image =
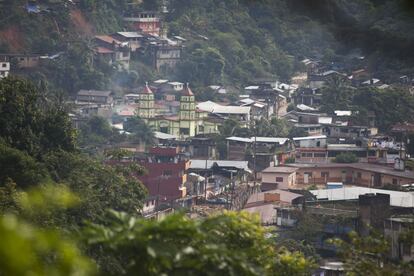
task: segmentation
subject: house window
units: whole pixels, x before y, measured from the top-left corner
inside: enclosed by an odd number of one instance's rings
[[[392,184],[394,185],[398,185],[398,179],[394,178],[392,180]]]
[[[305,172],[304,174],[308,175],[308,177],[312,177],[312,172]]]
[[[189,135],[189,128],[180,128],[180,134],[185,135]]]
[[[5,68],[7,64],[5,62],[4,64],[3,62],[2,67]]]
[[[283,182],[283,177],[276,177],[276,182]]]
[[[362,176],[361,172],[358,172],[357,174],[357,178],[360,178],[358,179],[362,178]]]
[[[322,157],[322,158],[326,157],[325,153],[314,153],[314,157]]]
[[[321,172],[321,177],[324,178],[326,177],[327,179],[329,176],[329,172]]]

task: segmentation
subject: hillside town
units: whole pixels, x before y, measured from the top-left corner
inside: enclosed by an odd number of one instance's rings
[[[398,88],[414,96],[414,74],[382,79],[361,52],[350,55],[345,63],[315,57],[301,58],[297,72],[289,79],[273,77],[248,79],[241,85],[212,81],[206,88],[173,74],[187,53],[191,37],[168,33],[167,19],[170,8],[167,1],[162,1],[158,11],[150,10],[130,11],[122,16],[122,28],[115,32],[95,34],[90,40],[91,62],[96,66],[108,66],[124,74],[130,73],[130,63],[141,62],[150,66],[158,75],[128,86],[112,85],[105,87],[89,85],[81,88],[62,100],[71,125],[80,135],[80,151],[89,156],[98,157],[97,162],[118,172],[136,166],[140,168],[127,175],[143,184],[147,192],[137,213],[149,221],[162,221],[173,214],[184,213],[186,217],[196,220],[227,211],[245,212],[257,217],[263,227],[280,240],[289,239],[304,240],[313,247],[319,258],[311,275],[346,275],[347,267],[339,257],[339,247],[331,241],[337,239],[347,240],[352,232],[364,238],[378,232],[391,242],[386,245],[387,258],[395,261],[414,262],[414,245],[412,240],[400,238],[414,227],[414,122],[402,120],[387,125],[377,117],[382,113],[355,107],[340,96],[343,91],[361,91],[361,103],[369,106],[362,91],[386,91]],[[0,53],[0,80],[29,74],[59,61],[68,53],[62,52],[44,53]],[[42,1],[27,1],[25,11],[33,17],[48,12]],[[67,1],[66,5],[76,7],[79,1]],[[192,34],[205,41],[210,39],[200,34]],[[107,126],[105,134],[98,133],[103,129],[99,124]],[[340,101],[346,102],[343,108],[337,108]],[[328,95],[335,104],[330,105]]]
[[[369,114],[364,122],[358,121],[353,110],[335,110],[331,113],[321,112],[322,89],[331,78],[347,81],[353,87],[376,87],[381,90],[391,86],[404,86],[412,91],[414,86],[413,77],[403,76],[394,83],[383,83],[364,68],[363,57],[358,57],[361,68],[348,73],[349,69],[338,65],[331,66],[315,60],[305,58],[302,62],[306,70],[299,80],[292,79],[290,83],[283,83],[275,79],[257,80],[242,89],[237,100],[229,101],[226,97],[226,87],[212,83],[210,92],[222,95],[223,101],[198,101],[189,83],[163,79],[151,80],[120,95],[115,95],[112,91],[80,90],[73,102],[72,118],[74,126],[79,126],[90,116],[103,116],[118,131],[126,136],[131,135],[125,127],[130,119],[138,116],[154,132],[154,140],[150,143],[144,140],[111,145],[99,150],[120,149],[130,151],[130,155],[117,160],[108,157],[107,164],[125,164],[136,163],[147,169],[149,173],[138,177],[149,191],[143,210],[144,217],[159,219],[167,214],[184,208],[193,218],[223,209],[242,210],[259,215],[262,225],[277,226],[277,232],[289,232],[298,223],[298,211],[303,217],[308,214],[332,219],[323,223],[320,233],[313,240],[316,249],[335,252],[335,248],[327,242],[334,237],[344,237],[353,230],[362,235],[372,227],[393,239],[414,225],[414,172],[407,149],[408,135],[414,133],[414,124],[404,122],[393,126],[390,133],[382,133],[377,129],[375,114]],[[143,13],[125,20],[134,23],[129,31],[95,37],[97,58],[116,63],[127,69],[130,56],[144,47],[150,52],[156,70],[174,67],[186,42],[184,38],[161,38],[159,18],[155,19],[152,14]],[[270,121],[274,118],[287,121],[301,136],[255,136],[255,124],[261,120]],[[225,151],[219,149],[217,137],[227,120],[237,121],[239,127],[252,129],[252,136],[224,136]],[[392,258],[412,259],[413,245],[396,242],[391,249]],[[327,262],[322,271],[339,270],[335,262]]]

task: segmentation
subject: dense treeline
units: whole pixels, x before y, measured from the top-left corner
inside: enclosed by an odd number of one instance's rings
[[[333,115],[334,110],[350,110],[354,111],[353,120],[356,124],[365,125],[369,125],[369,114],[375,118],[375,124],[381,131],[385,132],[389,131],[394,124],[404,122],[412,122],[414,119],[414,99],[407,87],[396,87],[383,89],[379,89],[375,87],[363,87],[355,88],[351,87],[347,81],[342,78],[334,77],[329,79],[326,85],[322,90],[322,95],[321,110]]]
[[[314,57],[327,61],[346,62],[345,56],[355,48],[363,48],[370,68],[381,79],[390,80],[399,74],[411,73],[411,49],[413,44],[412,29],[414,25],[413,17],[404,1],[376,1],[364,0],[342,1],[263,0],[253,1],[242,0],[222,1],[213,0],[203,1],[174,0],[169,2],[169,13],[166,17],[166,26],[170,35],[181,35],[187,39],[187,46],[184,52],[183,62],[173,75],[161,76],[155,72],[145,57],[131,63],[131,72],[117,72],[113,67],[94,62],[91,39],[94,34],[107,34],[122,30],[122,15],[134,10],[159,9],[161,1],[146,1],[141,5],[128,5],[126,0],[83,0],[76,6],[63,1],[38,1],[49,10],[38,14],[29,14],[24,7],[27,1],[6,1],[0,3],[0,15],[3,20],[0,29],[0,52],[53,54],[64,52],[58,59],[50,61],[37,72],[23,72],[35,80],[42,79],[56,87],[72,94],[81,88],[116,89],[133,87],[151,78],[160,77],[176,78],[184,82],[191,81],[196,91],[207,91],[203,87],[213,84],[230,84],[237,87],[258,78],[275,78],[286,81],[301,67],[297,61],[305,57]]]

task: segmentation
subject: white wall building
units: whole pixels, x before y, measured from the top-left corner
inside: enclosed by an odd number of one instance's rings
[[[10,68],[10,62],[0,62],[0,79],[4,78],[8,76],[9,76]]]

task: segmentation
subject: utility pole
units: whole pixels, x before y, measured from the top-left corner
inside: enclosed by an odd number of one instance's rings
[[[231,169],[230,174],[231,174],[230,183],[231,194],[230,203],[230,208],[228,209],[232,210],[233,206],[234,189],[233,175],[233,172]]]
[[[158,222],[159,214],[159,209],[158,211],[159,203],[159,195],[160,181],[160,177],[162,176],[159,176],[157,182],[157,191],[156,206],[156,219]]]
[[[207,193],[208,177],[207,165],[208,161],[208,157],[207,155],[205,162],[205,179],[204,192],[204,196],[206,202],[207,199]]]
[[[253,147],[254,161],[253,159],[254,163],[254,188],[256,188],[257,177],[256,164],[256,157],[257,159],[256,150],[257,134],[256,127],[256,123],[254,120],[254,143]]]

